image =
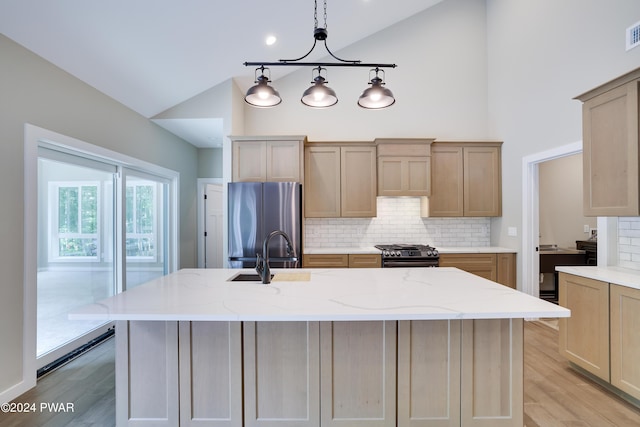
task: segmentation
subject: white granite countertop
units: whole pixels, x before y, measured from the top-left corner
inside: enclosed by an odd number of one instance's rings
[[[640,289],[640,271],[621,267],[609,266],[611,267],[589,266],[557,266],[556,269],[558,271],[576,275],[601,281],[626,286],[631,288]]]
[[[569,317],[569,310],[455,268],[406,268],[376,269],[307,269],[271,270],[281,279],[299,277],[297,281],[274,281],[268,285],[257,282],[231,282],[227,280],[241,272],[253,274],[254,270],[214,269],[185,269],[149,282],[105,300],[76,310],[69,315],[70,319],[114,320],[205,321],[319,321],[410,320]]]
[[[328,247],[316,248],[312,247],[303,249],[303,254],[379,254],[381,251],[373,246],[369,247]],[[493,246],[488,246],[484,247],[435,247],[441,253],[516,253],[518,250],[508,248]]]

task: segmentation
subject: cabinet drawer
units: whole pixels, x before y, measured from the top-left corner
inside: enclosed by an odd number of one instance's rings
[[[303,256],[303,268],[349,268],[349,254],[307,254]]]
[[[439,267],[455,267],[468,272],[493,281],[497,281],[497,262],[495,253],[488,253],[484,254],[440,254]]]
[[[377,254],[348,254],[349,262],[349,268],[381,268],[381,255]]]

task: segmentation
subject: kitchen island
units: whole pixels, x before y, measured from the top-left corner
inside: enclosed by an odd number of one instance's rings
[[[276,270],[271,284],[229,281],[236,275],[252,271],[221,269],[184,269],[72,313],[70,318],[116,320],[116,386],[117,426],[127,426],[353,426],[382,427],[403,426],[522,426],[523,322],[526,318],[569,317],[570,311],[455,268],[400,268],[396,269],[352,269]]]

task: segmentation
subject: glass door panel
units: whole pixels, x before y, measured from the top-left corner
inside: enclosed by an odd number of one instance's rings
[[[72,310],[108,297],[114,294],[116,287],[114,263],[114,177],[115,167],[77,159],[68,155],[69,162],[40,156],[38,162],[39,169],[38,178],[37,334],[37,357],[46,361],[39,365],[44,365],[69,351],[67,347],[85,335],[104,326],[106,322],[69,320],[68,313]],[[76,343],[76,347],[84,343]]]
[[[167,224],[166,206],[168,183],[160,178],[136,172],[125,172],[125,187],[124,192],[125,198],[124,225],[126,290],[132,288],[153,279],[167,274],[167,252],[166,248]]]

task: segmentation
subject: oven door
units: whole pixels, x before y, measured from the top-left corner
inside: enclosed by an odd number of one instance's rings
[[[405,259],[396,258],[394,259],[389,259],[383,260],[382,265],[383,268],[401,268],[428,267],[439,267],[439,259],[428,259],[422,258],[414,259],[404,258]]]

